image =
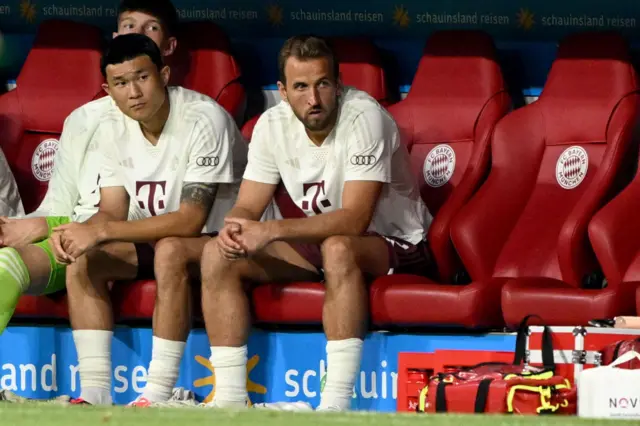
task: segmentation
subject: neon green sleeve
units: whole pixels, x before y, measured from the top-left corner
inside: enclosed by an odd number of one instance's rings
[[[49,216],[45,218],[48,226],[48,236],[51,236],[52,232],[55,227],[69,223],[71,220],[71,218],[67,216]]]

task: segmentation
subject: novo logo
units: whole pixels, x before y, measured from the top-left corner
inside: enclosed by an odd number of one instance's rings
[[[635,408],[640,407],[640,402],[638,397],[632,397],[628,398],[623,397],[619,398],[609,398],[609,408],[618,408],[622,409],[631,408]]]
[[[375,164],[377,160],[375,156],[371,155],[353,155],[350,160],[351,164],[354,165],[371,165]]]
[[[213,167],[218,166],[219,164],[219,159],[218,155],[213,157],[199,157],[196,159],[196,163],[198,166]]]

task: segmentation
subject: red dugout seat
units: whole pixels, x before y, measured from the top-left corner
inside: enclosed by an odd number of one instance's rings
[[[490,164],[490,141],[496,123],[510,110],[511,104],[497,59],[497,53],[490,35],[479,31],[439,31],[429,39],[408,96],[390,108],[408,145],[413,168],[418,180],[421,194],[434,217],[427,236],[436,269],[430,278],[406,275],[382,277],[375,281],[371,289],[372,320],[379,325],[402,324],[433,324],[442,322],[458,325],[475,325],[464,320],[464,310],[469,303],[475,303],[479,293],[468,285],[465,269],[453,245],[451,237],[451,224],[455,216],[469,200],[487,176]],[[439,318],[440,310],[422,314],[421,310],[433,305],[449,311],[450,318]],[[439,283],[454,283],[459,285],[445,285]],[[434,296],[436,301],[428,302]]]
[[[511,195],[506,184],[500,196],[521,201],[500,215],[505,225],[515,224],[497,260],[493,276],[516,279],[507,280],[502,292],[502,308],[507,325],[515,326],[528,314],[538,314],[545,323],[553,325],[587,325],[589,320],[612,315],[620,306],[616,293],[620,286],[615,283],[604,291],[586,288],[590,275],[599,270],[588,236],[588,225],[595,213],[629,180],[631,168],[637,159],[630,149],[637,150],[640,104],[638,77],[631,63],[628,47],[619,35],[612,33],[590,33],[571,37],[562,45],[540,99],[511,122],[518,127],[504,130],[501,136],[529,133],[530,149],[520,149],[512,155],[527,159],[536,168],[522,164],[518,173],[536,178],[534,184],[522,182],[519,191],[526,196]],[[512,213],[518,204],[524,207],[519,216]],[[487,187],[486,200],[497,202]],[[601,254],[603,246],[595,244]]]
[[[464,279],[464,271],[450,238],[450,225],[454,216],[475,192],[488,173],[490,154],[490,140],[495,124],[509,111],[511,104],[497,59],[497,53],[492,39],[487,33],[476,31],[443,31],[432,34],[426,45],[409,93],[405,99],[389,108],[399,127],[410,152],[412,167],[418,180],[421,194],[434,218],[428,233],[428,241],[437,269],[435,278],[443,282],[452,282]]]
[[[609,318],[625,315],[633,315],[640,312],[640,222],[637,215],[640,210],[640,173],[636,173],[635,178],[623,191],[594,216],[589,225],[589,236],[597,258],[601,265],[607,281],[607,287],[601,290],[594,290],[589,293],[592,301],[586,300],[582,302],[588,304],[592,318]]]
[[[238,122],[243,118],[246,105],[246,92],[240,81],[241,75],[240,67],[231,52],[230,40],[221,28],[212,22],[188,22],[181,26],[177,34],[178,46],[169,63],[172,71],[171,84],[185,87],[207,95],[219,102]]]
[[[538,314],[552,324],[575,324],[581,314],[564,288],[578,289],[584,277],[598,268],[587,240],[587,224],[594,212],[614,188],[613,181],[625,160],[632,141],[629,131],[635,123],[637,110],[636,75],[629,61],[627,45],[615,34],[580,34],[568,37],[561,44],[543,92],[538,101],[512,112],[497,124],[492,140],[492,167],[488,178],[477,193],[454,219],[451,226],[452,240],[474,282],[463,286],[431,284],[426,278],[422,284],[399,276],[396,283],[384,278],[374,285],[372,304],[374,322],[380,325],[389,324],[425,325],[440,324],[474,327],[499,327],[503,325],[503,313],[508,325],[515,326],[527,314]]]
[[[253,292],[254,311],[256,321],[266,323],[279,323],[300,324],[321,323],[324,287],[321,283],[297,283],[285,285],[275,283],[258,286]],[[335,53],[338,58],[343,85],[355,87],[368,93],[383,105],[389,105],[389,99],[385,75],[378,50],[370,40],[364,39],[341,39],[337,38],[331,40]],[[305,217],[304,213],[296,206],[287,193],[283,185],[279,185],[275,199],[281,213],[285,218]],[[254,117],[243,126],[242,131],[246,139],[250,140],[255,125],[259,117]]]
[[[17,181],[26,211],[31,212],[39,205],[47,189],[64,121],[73,110],[100,95],[103,78],[100,71],[100,63],[102,48],[102,37],[98,28],[84,24],[61,20],[52,20],[41,23],[32,47],[17,79],[17,88],[0,96],[0,146],[5,153]],[[22,297],[16,311],[16,316],[67,317],[66,299],[61,295],[52,297]]]
[[[46,191],[53,167],[55,154],[58,148],[58,142],[65,119],[74,109],[96,98],[100,93],[103,80],[100,70],[102,39],[98,28],[84,24],[60,20],[44,21],[39,28],[32,48],[17,79],[16,88],[0,96],[0,146],[6,155],[16,179],[26,212],[30,212],[37,208]]]

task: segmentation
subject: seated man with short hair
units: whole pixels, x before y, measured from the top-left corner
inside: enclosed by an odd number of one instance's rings
[[[224,214],[232,207],[246,162],[247,146],[230,114],[211,98],[180,87],[167,87],[171,70],[163,64],[159,47],[148,37],[138,34],[126,34],[113,39],[103,58],[102,71],[106,79],[105,89],[118,107],[102,116],[94,140],[97,150],[103,158],[100,170],[100,203],[98,211],[84,223],[71,223],[57,227],[52,238],[57,260],[68,264],[66,278],[70,318],[77,351],[82,394],[74,403],[111,404],[111,345],[113,333],[113,318],[108,281],[156,278],[157,294],[153,322],[153,351],[144,393],[132,404],[143,406],[168,400],[179,374],[179,367],[190,326],[191,314],[191,296],[188,279],[198,277],[201,254],[210,234],[222,227]],[[127,220],[130,200],[135,200],[143,219]]]
[[[12,316],[22,294],[39,295],[55,293],[64,289],[66,265],[55,262],[50,236],[54,226],[71,222],[83,222],[95,213],[100,199],[98,186],[99,178],[99,156],[95,155],[95,144],[91,143],[103,113],[118,109],[109,96],[85,104],[73,111],[66,119],[60,139],[59,150],[55,158],[55,168],[44,199],[36,211],[28,214],[26,218],[16,218],[0,219],[0,248],[0,268],[0,335]],[[170,0],[121,0],[118,11],[117,30],[112,37],[132,33],[145,34],[159,46],[164,57],[172,56],[177,44],[175,34],[178,18],[177,12]],[[135,203],[130,212],[131,218],[139,217]],[[6,214],[10,216],[21,216],[21,214]]]
[[[359,369],[364,335],[367,331],[368,299],[366,280],[393,272],[426,274],[429,264],[425,236],[431,217],[420,196],[409,162],[408,151],[401,142],[399,131],[392,117],[372,98],[364,92],[341,86],[336,56],[322,39],[305,36],[290,38],[282,48],[279,59],[280,75],[279,89],[283,101],[263,114],[256,125],[249,149],[249,159],[236,204],[226,216],[226,224],[217,238],[206,244],[202,259],[202,298],[204,318],[211,346],[210,361],[216,373],[216,392],[211,407],[245,406],[247,397],[246,383],[247,341],[251,326],[249,301],[242,284],[247,281],[264,282],[319,281],[324,276],[326,291],[323,314],[323,324],[327,339],[327,378],[319,410],[344,410],[349,408],[356,376]],[[307,218],[257,222],[281,180],[296,205],[306,213]]]

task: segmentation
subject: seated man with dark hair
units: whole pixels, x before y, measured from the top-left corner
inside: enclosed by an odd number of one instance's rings
[[[70,316],[78,357],[82,394],[74,403],[111,404],[111,344],[113,333],[113,316],[107,282],[117,280],[156,278],[158,291],[153,320],[154,331],[152,356],[145,391],[132,405],[146,406],[169,399],[179,373],[179,366],[190,326],[191,310],[190,278],[198,278],[198,267],[202,251],[211,234],[222,227],[224,215],[233,204],[246,162],[247,146],[231,116],[211,98],[180,87],[168,87],[170,68],[164,65],[159,47],[148,37],[138,34],[126,34],[113,39],[103,58],[102,69],[106,79],[104,88],[118,108],[103,114],[92,142],[102,159],[100,170],[100,204],[97,212],[84,223],[70,223],[56,228],[52,238],[57,261],[68,264],[66,278]],[[134,200],[142,219],[127,220],[130,200]]]
[[[52,249],[50,235],[53,228],[58,225],[71,222],[83,222],[95,213],[100,199],[98,187],[100,165],[92,141],[102,115],[118,108],[109,96],[85,104],[72,112],[65,121],[55,162],[54,170],[45,198],[36,211],[29,214],[24,218],[10,217],[23,215],[21,208],[15,213],[5,213],[9,218],[0,218],[0,248],[0,270],[0,334],[4,331],[22,294],[39,295],[55,293],[65,288],[65,265],[56,262]],[[129,33],[145,34],[157,44],[165,58],[172,55],[177,45],[175,34],[178,18],[177,12],[170,0],[122,0],[119,7],[117,25],[118,31],[113,33],[113,37]],[[133,204],[130,213],[131,218],[137,217],[137,206]],[[9,187],[3,187],[0,181],[0,198],[3,190],[14,191]],[[17,196],[16,192],[10,192],[12,204]]]

